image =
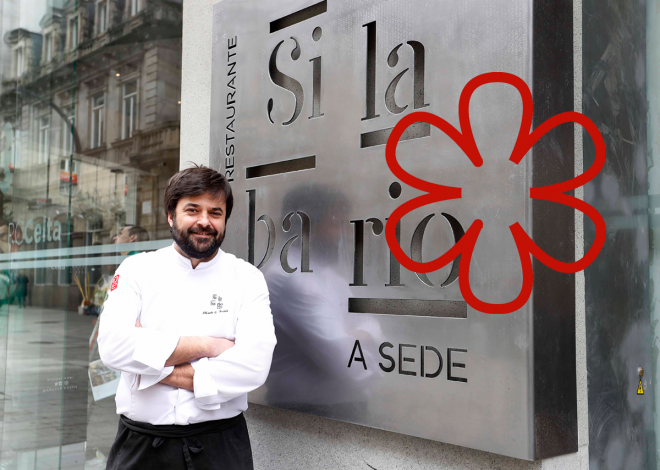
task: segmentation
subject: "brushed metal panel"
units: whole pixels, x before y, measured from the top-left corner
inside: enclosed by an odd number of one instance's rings
[[[460,1],[285,1],[277,2],[225,0],[215,5],[210,162],[230,178],[236,199],[224,249],[258,265],[267,277],[278,339],[272,369],[265,386],[251,394],[251,401],[526,459],[535,459],[534,356],[533,297],[522,310],[506,315],[487,315],[466,307],[459,289],[454,265],[424,276],[404,270],[389,253],[382,227],[395,208],[421,192],[398,183],[385,163],[384,142],[399,118],[419,109],[439,115],[458,127],[458,100],[462,89],[473,76],[492,71],[512,72],[533,86],[533,4],[530,0]],[[399,229],[402,248],[428,261],[449,249],[459,234],[478,218],[486,223],[472,259],[471,284],[476,296],[491,302],[506,302],[518,294],[522,281],[520,262],[508,226],[517,221],[533,234],[532,204],[527,197],[533,174],[531,151],[519,166],[507,161],[520,126],[521,100],[513,87],[495,83],[477,90],[471,101],[472,127],[485,164],[475,169],[458,147],[437,129],[421,126],[410,128],[399,146],[398,158],[406,171],[434,182],[463,188],[462,199],[420,208],[404,218]]]

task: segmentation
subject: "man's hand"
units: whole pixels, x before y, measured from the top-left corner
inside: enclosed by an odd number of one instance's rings
[[[193,382],[194,372],[194,368],[189,364],[184,364],[180,365],[177,365],[169,376],[163,379],[160,383],[163,384],[192,391],[194,390]]]
[[[201,357],[207,357],[212,358],[218,356],[235,345],[233,341],[223,338],[211,337],[202,337],[202,339],[205,339],[208,343],[206,347],[208,354]]]
[[[212,358],[218,356],[228,349],[234,346],[234,342],[226,339],[206,336],[196,336],[192,337],[181,337],[174,351],[164,365],[169,366],[183,364],[205,357]]]

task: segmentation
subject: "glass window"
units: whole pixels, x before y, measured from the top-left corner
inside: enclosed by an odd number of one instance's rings
[[[62,158],[60,161],[60,170],[68,173],[71,166],[71,160],[68,158]],[[73,174],[77,174],[79,171],[80,162],[76,160],[72,161]]]
[[[129,0],[130,6],[130,15],[131,17],[137,15],[140,9],[140,5],[139,0]]]
[[[50,116],[43,116],[38,119],[38,124],[39,128],[38,135],[38,162],[42,163],[46,162],[50,148]]]
[[[101,94],[95,95],[92,99],[92,108],[91,131],[91,143],[90,148],[96,148],[100,146],[104,143],[104,123],[105,101],[105,96],[102,92]]]
[[[21,132],[19,128],[14,131],[14,141],[12,147],[11,162],[9,166],[10,171],[14,171],[16,167],[18,159],[18,155],[20,154],[21,136]]]
[[[23,51],[22,47],[19,47],[15,52],[15,73],[16,77],[20,77],[23,73]]]
[[[75,120],[74,109],[72,105],[70,115],[67,121],[62,123],[62,137],[61,141],[63,154],[67,156],[73,154],[74,150],[74,136],[73,132],[75,128]]]
[[[52,48],[53,38],[52,33],[47,33],[44,38],[44,53],[45,63],[49,63],[52,59]]]
[[[122,135],[122,139],[133,137],[133,131],[135,128],[137,120],[137,81],[132,81],[123,85]]]
[[[117,428],[113,372],[100,366],[96,334],[101,309],[118,265],[130,255],[171,245],[172,241],[162,198],[168,180],[179,168],[179,118],[175,100],[180,96],[182,3],[178,0],[151,0],[138,3],[130,0],[8,0],[0,24],[0,104],[0,312],[0,469],[104,468]],[[144,13],[150,20],[139,25],[126,21],[106,38],[112,24]],[[138,108],[145,88],[157,106]],[[2,149],[4,135],[13,135],[13,142]],[[8,14],[14,5],[21,10],[16,15]],[[106,375],[94,375],[96,370],[108,371]],[[26,357],[30,358],[31,367],[24,367]]]
[[[80,162],[73,159],[72,166],[70,157],[65,157],[60,160],[60,195],[76,195],[77,193]],[[73,170],[69,170],[71,166]]]
[[[98,2],[97,8],[98,26],[97,33],[100,34],[106,31],[107,25],[107,9],[108,5],[106,1]]]
[[[64,180],[60,181],[60,194],[65,196],[70,195],[74,195],[74,197],[77,193],[77,186],[75,185],[71,185],[68,180],[67,178],[66,180]]]
[[[69,19],[69,48],[74,49],[78,46],[78,17],[76,17]]]

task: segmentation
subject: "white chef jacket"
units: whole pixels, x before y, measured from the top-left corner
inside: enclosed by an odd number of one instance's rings
[[[194,270],[190,261],[171,246],[153,252],[134,255],[126,259],[116,271],[115,282],[110,290],[101,315],[98,340],[100,356],[106,366],[122,372],[116,397],[117,413],[136,421],[157,425],[164,424],[182,425],[232,417],[247,409],[247,393],[261,386],[266,380],[276,342],[267,286],[262,273],[250,264],[220,250],[212,260],[200,263]],[[193,380],[194,392],[159,383],[173,371],[173,367],[165,367],[165,363],[176,347],[180,336],[210,336],[226,338],[235,342],[235,346],[214,358],[203,358],[191,363],[195,371]],[[134,326],[138,317],[143,328]]]

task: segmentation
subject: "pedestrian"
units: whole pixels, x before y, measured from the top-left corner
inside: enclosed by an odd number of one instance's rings
[[[24,274],[22,273],[17,276],[15,281],[17,285],[16,290],[16,295],[20,308],[25,308],[25,298],[27,297],[29,278]]]
[[[116,398],[117,412],[120,416],[118,432],[108,458],[107,469],[173,469],[200,470],[213,469],[234,470],[253,469],[251,448],[243,413],[247,408],[247,393],[262,385],[267,376],[276,342],[266,283],[261,272],[251,265],[220,249],[233,205],[231,186],[221,174],[209,168],[193,167],[179,172],[170,179],[165,194],[165,206],[174,242],[170,247],[129,257],[117,269],[101,316],[98,343],[101,358],[106,366],[122,372]]]

